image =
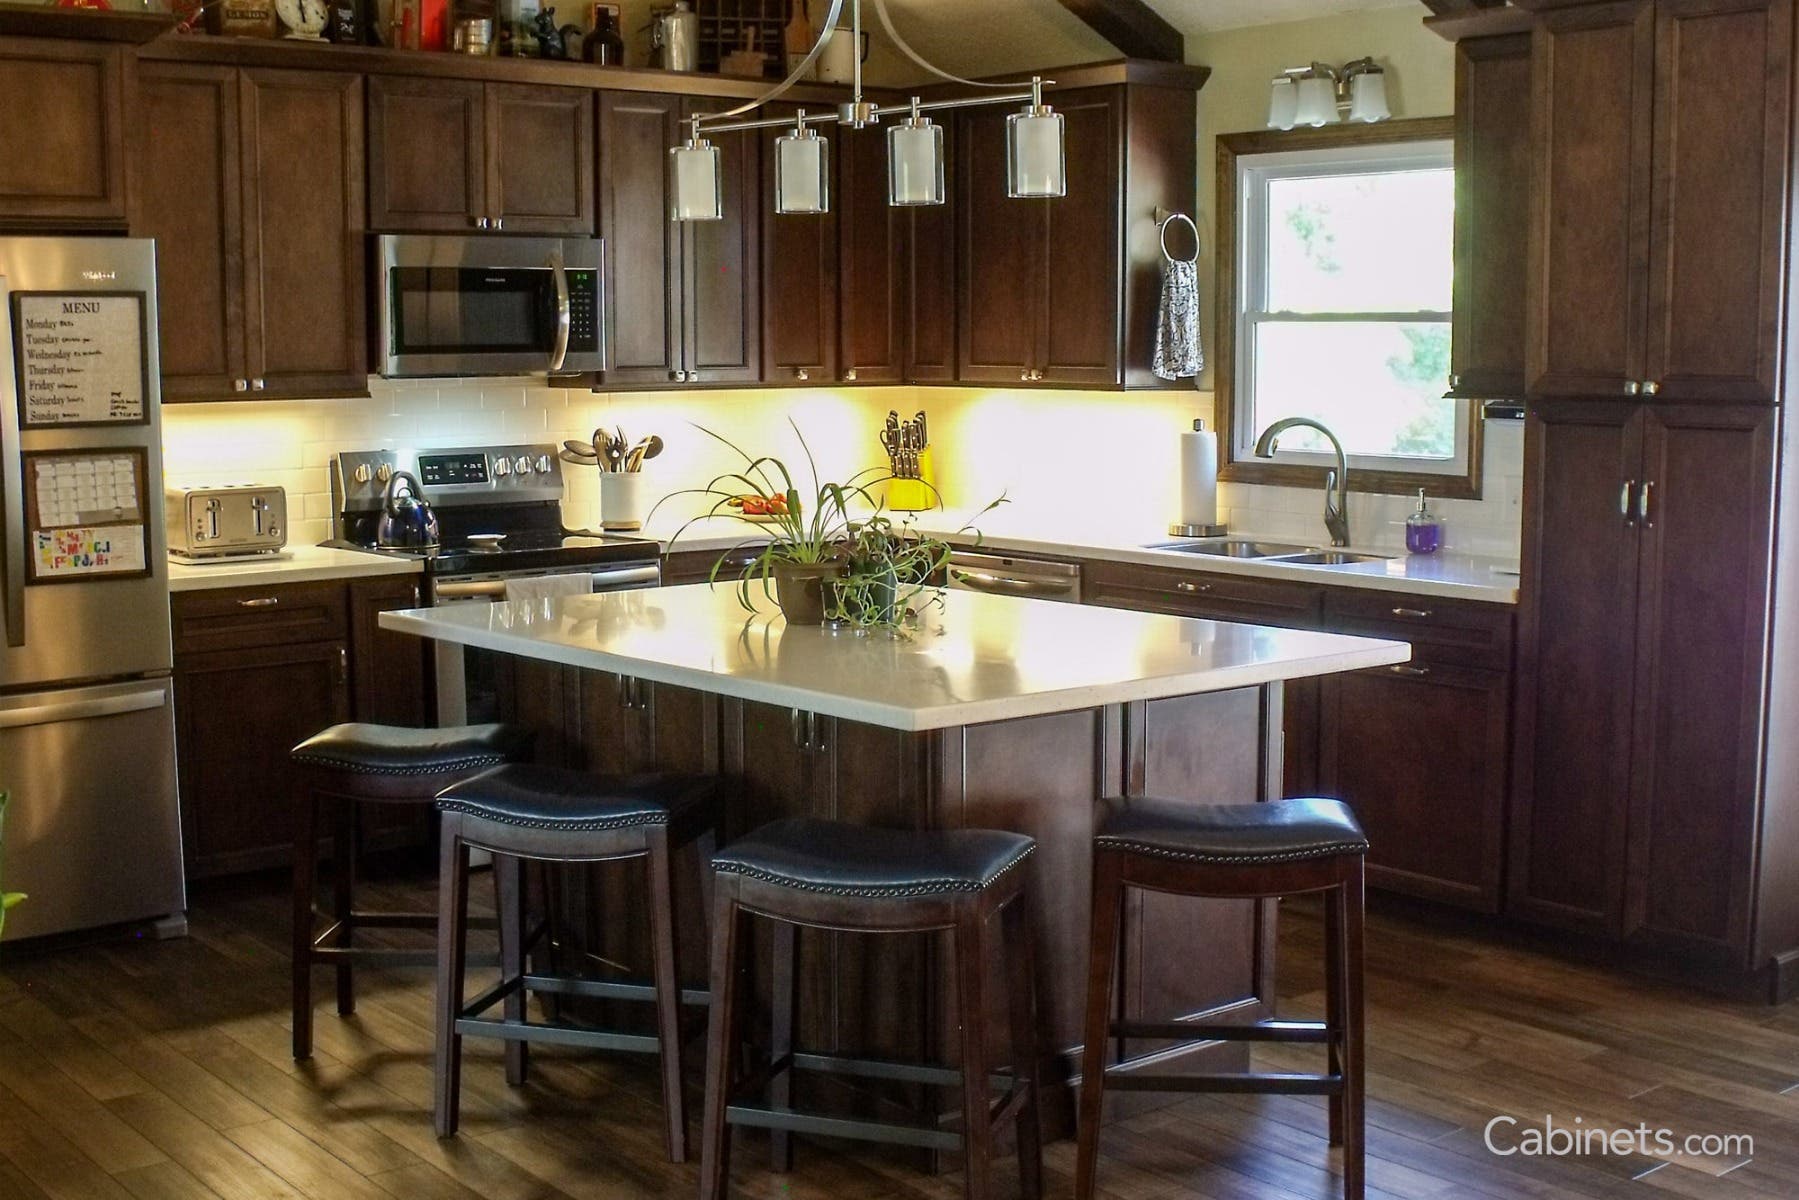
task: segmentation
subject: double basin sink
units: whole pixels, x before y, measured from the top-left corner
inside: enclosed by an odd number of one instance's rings
[[[1236,538],[1218,538],[1154,543],[1143,546],[1149,549],[1203,556],[1274,562],[1303,566],[1333,567],[1388,560],[1387,556]]]

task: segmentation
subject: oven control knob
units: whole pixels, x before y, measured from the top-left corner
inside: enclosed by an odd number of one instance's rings
[[[504,457],[499,457],[494,460],[493,467],[493,473],[496,478],[503,478],[510,475],[512,465],[510,460]]]
[[[356,483],[365,485],[371,482],[373,475],[371,467],[365,462],[354,467],[353,478]]]
[[[545,474],[549,473],[553,470],[551,458],[547,455],[539,455],[535,462],[535,468],[538,473]]]
[[[531,459],[525,455],[519,455],[513,463],[515,472],[520,475],[529,475],[533,469]]]
[[[383,461],[377,468],[375,473],[377,481],[384,486],[392,479],[394,472],[392,464]]]

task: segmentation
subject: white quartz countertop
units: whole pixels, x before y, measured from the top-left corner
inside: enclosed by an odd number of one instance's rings
[[[271,556],[194,564],[171,560],[169,566],[170,592],[228,588],[249,587],[402,574],[418,574],[422,566],[417,558],[400,558],[326,547],[289,546],[282,557]]]
[[[921,629],[906,638],[787,626],[771,603],[758,597],[758,611],[745,612],[733,588],[694,585],[529,601],[468,604],[380,613],[382,628],[524,657],[609,672],[906,731],[921,731],[1143,700],[1215,691],[1406,662],[1411,648],[1402,642],[1078,606],[965,592],[947,592],[944,609],[927,612]]]
[[[1051,515],[1008,505],[979,516],[962,510],[937,510],[915,514],[913,528],[959,545],[972,546],[977,539],[964,531],[971,519],[979,526],[979,549],[993,553],[1105,560],[1220,574],[1228,574],[1513,605],[1518,597],[1517,562],[1450,552],[1418,557],[1392,548],[1351,548],[1383,556],[1378,561],[1329,567],[1299,565],[1270,560],[1234,559],[1145,548],[1148,544],[1173,541],[1164,528],[1126,528],[1100,514]],[[659,516],[642,534],[662,541],[668,550],[722,552],[741,543],[767,541],[761,527],[724,516],[692,523],[671,542],[684,523]],[[1256,534],[1234,531],[1230,536],[1255,539]],[[1260,539],[1291,544],[1292,538]]]

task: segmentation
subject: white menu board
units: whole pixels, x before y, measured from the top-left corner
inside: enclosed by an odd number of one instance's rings
[[[14,297],[14,330],[22,424],[25,428],[80,425],[142,424],[146,422],[147,365],[144,332],[144,298],[142,293],[17,293]]]

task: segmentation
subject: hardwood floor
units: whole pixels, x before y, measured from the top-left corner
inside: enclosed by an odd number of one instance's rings
[[[346,1021],[320,1006],[315,1060],[296,1065],[288,1055],[286,892],[274,878],[199,895],[189,938],[8,955],[0,963],[0,1199],[219,1200],[290,1197],[312,1200],[540,1200],[544,1198],[692,1197],[697,1168],[664,1163],[654,1062],[548,1049],[535,1053],[532,1083],[517,1091],[504,1085],[497,1042],[468,1044],[461,1137],[440,1143],[430,1130],[430,972],[367,973],[357,1016]],[[1387,1198],[1794,1197],[1799,1190],[1799,1006],[1765,1008],[1715,999],[1377,916],[1368,931],[1369,1196]],[[1320,1099],[1201,1096],[1106,1127],[1101,1192],[1118,1200],[1293,1200],[1337,1195]],[[737,1191],[750,1198],[944,1200],[961,1195],[958,1175],[925,1175],[897,1153],[801,1142],[793,1175],[772,1176],[752,1134],[738,1157]],[[1517,1119],[1498,1139],[1511,1147],[1549,1113],[1559,1128],[1667,1128],[1675,1134],[1749,1134],[1754,1152],[1499,1157],[1483,1145],[1483,1128],[1498,1115]],[[1316,1015],[1322,996],[1316,912],[1290,904],[1281,923],[1287,1015]],[[377,885],[379,907],[430,908],[432,891],[415,876]],[[1058,1141],[1046,1153],[1048,1195],[1069,1194],[1074,1144]],[[1258,1067],[1300,1069],[1306,1049],[1258,1052]],[[1016,1194],[1010,1160],[998,1172],[1002,1197]]]

